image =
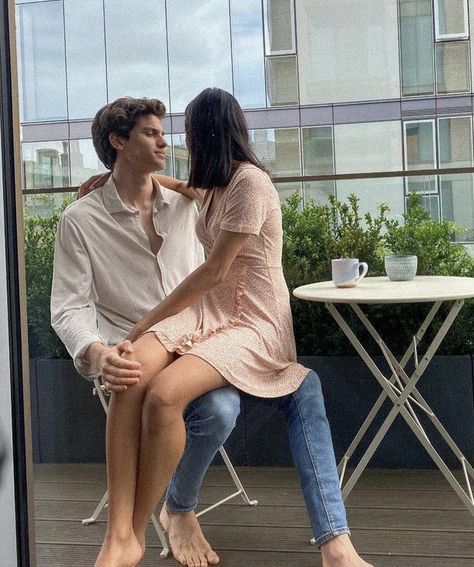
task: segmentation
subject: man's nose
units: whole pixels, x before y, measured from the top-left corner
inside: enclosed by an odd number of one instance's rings
[[[157,140],[157,143],[160,148],[163,148],[168,146],[168,144],[164,136],[159,136]]]

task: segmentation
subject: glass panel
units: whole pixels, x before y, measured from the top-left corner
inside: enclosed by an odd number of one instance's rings
[[[383,178],[375,179],[339,180],[336,185],[336,190],[337,198],[345,202],[351,193],[356,194],[359,199],[359,205],[361,217],[367,212],[377,216],[378,212],[377,208],[380,204],[384,203],[388,205],[390,210],[387,214],[388,217],[401,219],[404,209],[404,193],[403,178]]]
[[[26,143],[22,144],[22,153],[23,185],[25,189],[30,189],[64,187],[69,186],[69,168],[68,141],[51,141],[49,142],[42,142]]]
[[[448,42],[436,44],[436,69],[437,91],[441,94],[447,93],[470,92],[470,86],[469,41],[463,41],[461,42]]]
[[[469,167],[473,165],[472,128],[472,122],[471,117],[456,117],[452,118],[443,118],[438,120],[439,158],[439,165],[441,168],[452,167]]]
[[[400,0],[400,32],[401,54],[402,88],[402,95],[411,95],[430,94],[434,92],[433,42],[432,9],[430,0]]]
[[[20,80],[20,88],[22,108],[22,120],[27,122],[32,121],[54,120],[67,118],[67,106],[63,6],[62,1],[27,4],[18,6],[18,56]]]
[[[158,98],[169,108],[165,1],[161,0],[125,0],[118,2],[111,0],[105,0],[105,12],[107,59],[108,97],[110,101],[122,96],[127,96]]]
[[[407,170],[430,169],[436,167],[435,147],[434,136],[434,122],[431,120],[427,121],[405,123],[405,167]],[[406,188],[407,192],[416,191],[427,193],[437,191],[437,183],[436,176],[406,177]]]
[[[402,170],[402,150],[400,122],[395,121],[363,123],[334,125],[334,137],[336,174],[349,173]]]
[[[174,174],[176,178],[181,179],[187,179],[189,175],[188,152],[185,139],[185,134],[175,134],[172,136],[173,144],[174,168]]]
[[[249,133],[252,146],[257,156],[264,166],[275,176],[298,176],[301,174],[299,133],[298,128],[289,128],[285,129],[267,129],[251,130]]]
[[[288,198],[296,192],[302,197],[301,183],[276,183],[275,186],[278,192],[279,198],[281,203],[285,202]],[[303,210],[303,199],[300,202],[299,210]]]
[[[423,195],[421,205],[430,213],[430,217],[432,220],[439,221],[440,219],[440,210],[439,195]]]
[[[65,201],[69,202],[75,199],[77,193],[73,192],[71,193],[62,193],[30,195],[24,195],[23,203],[25,216],[36,216],[36,215],[47,218],[51,217],[56,212],[58,208],[62,207]]]
[[[398,24],[398,7],[396,1],[366,0],[345,0],[318,2],[306,0],[296,2],[297,46],[301,104],[323,104],[347,101],[358,101],[400,98],[400,87]]]
[[[307,204],[312,200],[319,204],[327,204],[329,195],[336,195],[336,188],[335,181],[314,181],[312,182],[303,182],[304,203]]]
[[[206,2],[197,2],[193,0],[167,0],[170,83],[171,100],[170,109],[173,113],[183,112],[187,104],[201,91],[211,85],[232,92],[232,71],[230,37],[229,6],[228,1]]]
[[[107,102],[103,8],[103,0],[90,0],[86,2],[77,2],[73,0],[65,0],[64,6],[65,10],[66,52],[67,57],[69,118],[73,119],[86,118],[92,118],[100,107]]]
[[[234,86],[234,94],[243,108],[265,107],[264,49],[263,48],[261,0],[231,0],[232,59]]]
[[[294,23],[293,0],[266,0],[264,3],[264,14],[265,30],[266,54],[268,55],[282,53],[295,52],[294,37]]]
[[[436,39],[448,38],[453,36],[457,37],[461,36],[468,37],[467,20],[467,0],[435,0],[434,5],[435,5],[436,29]]]
[[[457,234],[455,240],[466,241],[474,241],[474,186],[472,173],[457,175],[446,175],[440,176],[440,189],[442,209],[442,218],[453,221],[457,224],[467,229],[467,233]]]
[[[322,175],[334,173],[333,138],[332,126],[322,126],[320,127],[302,128],[303,150],[303,171],[305,175]]]
[[[267,78],[268,100],[270,106],[279,106],[293,104],[297,104],[298,100],[298,86],[297,73],[296,56],[290,56],[286,57],[275,57],[267,58],[266,63]]]
[[[93,175],[107,171],[105,167],[98,158],[91,139],[83,139],[81,140],[70,140],[69,144],[70,148],[71,180],[71,185],[75,186],[79,185]]]

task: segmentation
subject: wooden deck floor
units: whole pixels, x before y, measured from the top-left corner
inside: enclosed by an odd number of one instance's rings
[[[433,471],[366,471],[346,503],[354,542],[361,554],[376,567],[474,567],[474,520],[440,474]],[[239,474],[251,498],[257,498],[260,504],[255,508],[244,505],[240,499],[235,499],[203,516],[201,520],[206,536],[220,555],[222,567],[316,567],[321,565],[320,556],[309,543],[311,535],[301,493],[294,470],[270,468],[240,468]],[[105,489],[105,471],[103,465],[35,465],[35,486],[37,567],[92,567],[105,531],[105,513],[95,525],[82,526],[80,520],[90,515]],[[209,504],[230,493],[233,484],[225,469],[213,466],[207,475],[201,496],[201,505]],[[159,559],[159,543],[155,533],[150,530],[146,555],[142,563],[143,567],[178,565],[172,558]]]

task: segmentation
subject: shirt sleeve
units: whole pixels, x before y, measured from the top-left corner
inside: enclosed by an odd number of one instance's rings
[[[86,378],[92,380],[100,375],[83,357],[87,349],[92,343],[97,341],[106,344],[105,340],[99,334],[95,304],[91,299],[93,280],[92,268],[89,255],[78,228],[67,215],[63,215],[59,223],[56,235],[51,300],[51,324],[71,356],[78,372]]]
[[[269,178],[263,171],[250,169],[239,173],[236,181],[227,189],[228,193],[226,200],[222,217],[219,225],[221,229],[236,232],[258,235],[267,217],[270,205],[270,191],[273,187]]]

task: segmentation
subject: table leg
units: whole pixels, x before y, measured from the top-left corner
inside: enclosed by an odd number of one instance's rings
[[[385,392],[384,398],[389,397],[394,406],[388,415],[347,482],[342,489],[343,497],[347,497],[389,429],[396,417],[400,413],[424,447],[433,459],[458,495],[463,501],[472,514],[474,514],[474,502],[469,482],[468,484],[469,496],[459,484],[447,466],[432,445],[418,421],[406,407],[418,381],[420,379],[463,305],[463,301],[456,301],[411,377],[407,376],[403,368],[384,343],[383,350],[388,358],[393,374],[390,380],[385,377],[355,335],[333,304],[326,304],[327,308],[349,340],[366,364]],[[400,375],[405,382],[405,387],[399,382],[402,389],[397,391],[393,384]],[[383,341],[372,326],[369,330],[380,345]],[[466,460],[463,456],[463,467],[466,467]],[[426,411],[423,407],[424,399],[419,405]],[[465,479],[469,480],[465,469]],[[364,316],[361,320],[365,326]],[[374,419],[372,415],[370,422]]]

